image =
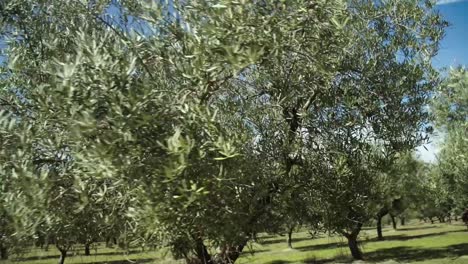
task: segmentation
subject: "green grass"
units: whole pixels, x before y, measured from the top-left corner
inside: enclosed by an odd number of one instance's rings
[[[385,241],[376,241],[374,228],[368,228],[362,231],[360,239],[366,262],[373,263],[419,263],[444,264],[453,263],[457,264],[468,263],[468,233],[465,227],[459,223],[455,224],[426,224],[414,223],[396,230],[384,228]],[[266,264],[313,263],[323,263],[352,262],[344,238],[326,236],[312,240],[306,232],[294,233],[293,249],[288,248],[285,241],[285,237],[279,236],[263,236],[258,243],[252,243],[236,263],[245,264],[249,263]],[[104,247],[100,244],[96,251],[92,250],[92,256],[79,255],[84,251],[82,247],[76,248],[67,259],[66,263],[73,264],[77,263],[112,264],[134,263],[165,264],[182,263],[171,260],[169,255],[162,252],[142,252],[138,248],[125,255],[121,250]],[[51,247],[50,251],[46,252],[37,248],[23,256],[19,257],[15,260],[0,261],[1,264],[17,263],[22,264],[48,264],[57,263],[59,252]]]
[[[415,223],[395,231],[388,228],[384,229],[385,241],[377,241],[375,229],[368,229],[361,232],[361,245],[366,261],[372,263],[392,260],[396,262],[409,263],[468,263],[468,234],[465,227],[460,224],[447,225],[445,224],[431,225]],[[293,242],[293,249],[288,249],[283,237],[268,238],[261,244],[254,244],[251,250],[258,252],[253,255],[244,255],[239,263],[277,264],[298,263],[352,262],[344,237],[326,237],[310,240],[307,233],[297,233]]]

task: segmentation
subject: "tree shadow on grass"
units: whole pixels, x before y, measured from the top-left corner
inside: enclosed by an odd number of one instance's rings
[[[465,244],[460,244],[449,246],[442,248],[433,248],[429,249],[409,247],[397,247],[385,249],[381,249],[376,251],[365,254],[366,260],[377,261],[393,260],[401,262],[417,261],[421,261],[433,259],[446,258],[457,258],[463,255],[468,255],[468,243],[463,243]]]
[[[293,262],[285,260],[275,260],[273,261],[268,262],[265,264],[286,264],[293,263]]]
[[[321,264],[330,263],[334,260],[328,259],[319,260],[313,259],[306,259],[308,260],[304,260],[303,263],[312,264]],[[265,263],[266,264],[287,264],[300,263],[296,261],[282,260],[275,260]]]
[[[58,255],[49,255],[39,256],[21,257],[21,256],[13,258],[14,261],[19,262],[30,261],[41,260],[56,259],[58,260],[60,256],[60,255],[56,254]]]
[[[260,240],[268,239],[270,238],[274,238],[278,236],[279,235],[273,234],[261,234],[263,235],[259,235],[258,238]]]
[[[384,240],[381,242],[390,241],[407,241],[405,240],[424,238],[428,237],[445,235],[445,234],[457,232],[464,232],[460,230],[452,230],[454,231],[449,231],[434,233],[415,235],[411,236],[407,236],[402,234],[390,235],[384,236]],[[311,245],[299,247],[293,247],[296,249],[302,251],[310,251],[319,250],[330,249],[334,248],[347,247],[346,243],[344,241],[342,242],[334,242],[325,244],[321,244]],[[378,238],[372,238],[370,239],[360,241],[362,242],[373,242],[380,241],[376,239]]]
[[[247,249],[243,251],[242,254],[248,255],[252,255],[262,253],[271,251],[268,249]]]
[[[134,250],[130,250],[126,252],[122,251],[104,252],[100,253],[98,250],[97,253],[94,251],[92,251],[90,256],[105,256],[122,255],[127,255],[134,254],[152,252],[150,251]],[[75,256],[82,256],[87,257],[82,254],[78,254]]]
[[[453,231],[448,231],[433,233],[424,234],[416,235],[409,236],[401,234],[391,235],[385,235],[384,233],[384,240],[381,241],[393,241],[397,240],[400,241],[404,241],[412,239],[427,238],[425,237],[440,236],[445,235],[451,233],[464,232],[461,230],[451,230]],[[363,241],[364,242],[372,242],[379,241],[377,237],[376,237]]]
[[[433,248],[429,249],[409,247],[404,246],[378,250],[373,252],[364,253],[364,257],[366,261],[375,262],[381,262],[391,260],[404,263],[409,263],[417,261],[424,261],[433,259],[450,258],[454,260],[459,257],[464,255],[468,255],[468,243],[464,243],[440,248]],[[335,263],[338,259],[307,259],[303,263],[314,264]],[[297,263],[297,262],[285,260],[277,260],[266,263],[269,264],[288,264]],[[333,247],[338,243],[331,243]],[[348,263],[345,259],[343,262]]]
[[[284,264],[293,263],[293,262],[285,260],[275,260],[273,261],[268,262],[265,264]]]
[[[276,244],[279,243],[287,243],[287,239],[285,235],[284,237],[273,239],[263,240],[259,240],[258,243],[262,245]],[[295,242],[299,242],[308,240],[312,240],[314,238],[308,237],[294,238],[294,235],[292,239],[292,242],[293,246]]]
[[[130,260],[123,260],[107,261],[103,261],[88,263],[91,264],[128,264],[133,263],[131,264],[145,263],[149,263],[151,262],[156,263],[156,259],[154,258],[150,258],[146,259]]]
[[[330,243],[324,244],[308,245],[310,246],[295,247],[295,249],[302,251],[308,251],[323,250],[327,249],[338,248],[346,246],[346,243],[342,242],[334,242]]]
[[[96,254],[95,251],[92,251],[90,256],[85,256],[84,254],[80,254],[76,252],[69,252],[66,256],[70,258],[73,257],[83,257],[88,258],[86,257],[106,256],[121,255],[123,256],[131,254],[143,253],[139,250],[129,250],[126,255],[125,252],[121,252],[117,251],[113,252],[105,252],[99,253],[99,250]],[[33,256],[25,257],[19,257],[14,260],[19,261],[23,261],[21,262],[28,261],[42,260],[53,259],[59,259],[60,255],[56,254],[56,255]]]
[[[425,225],[427,226],[411,227],[397,227],[399,228],[395,231],[404,231],[423,230],[427,229],[438,228],[438,226],[433,225],[429,226]]]

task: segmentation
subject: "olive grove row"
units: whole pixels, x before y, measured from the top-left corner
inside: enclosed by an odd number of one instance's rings
[[[447,24],[434,9],[431,1],[311,0],[203,0],[172,1],[122,0],[5,0],[0,3],[2,58],[0,85],[0,246],[4,257],[15,250],[27,248],[34,241],[52,241],[62,254],[60,262],[64,262],[70,247],[120,237],[126,246],[145,245],[169,248],[176,258],[183,258],[189,263],[234,263],[247,244],[261,232],[281,232],[301,225],[311,230],[331,232],[346,237],[353,257],[362,259],[357,239],[363,225],[388,213],[416,205],[428,217],[462,208],[463,204],[453,202],[466,192],[466,157],[456,154],[466,150],[466,75],[463,70],[455,71],[453,85],[447,85],[431,65]],[[441,164],[432,169],[413,158],[412,151],[427,140],[434,123],[451,136]],[[454,97],[443,89],[456,85],[465,96],[459,107],[452,107],[461,96]],[[457,117],[450,116],[453,111],[463,112]],[[437,113],[438,119],[433,121],[431,113]],[[434,103],[432,97],[441,99]]]

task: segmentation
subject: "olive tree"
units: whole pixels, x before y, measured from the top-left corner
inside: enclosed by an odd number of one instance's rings
[[[466,153],[467,143],[466,138],[468,126],[467,116],[468,114],[468,95],[467,91],[468,79],[468,75],[466,70],[462,68],[457,68],[451,70],[448,76],[436,92],[433,102],[432,107],[435,117],[435,122],[439,129],[445,136],[444,141],[441,145],[438,162],[438,173],[444,186],[454,203],[453,207],[457,207],[458,211],[464,210],[468,201],[466,197],[466,192],[468,187],[467,172],[467,158]]]
[[[376,215],[377,229],[377,236],[379,240],[383,240],[384,238],[382,234],[382,218],[389,213],[392,216],[403,214],[405,210],[410,208],[417,209],[424,204],[425,190],[424,186],[426,181],[428,170],[427,166],[416,158],[413,152],[408,152],[399,154],[385,172],[386,176],[382,191],[384,196],[381,206]]]
[[[430,59],[435,55],[446,24],[432,9],[432,4],[413,1],[350,1],[345,8],[347,16],[335,17],[332,22],[337,28],[332,32],[326,27],[315,29],[317,33],[304,31],[304,38],[298,38],[296,44],[287,46],[275,59],[252,69],[251,78],[242,80],[262,98],[261,104],[270,105],[269,116],[256,122],[257,126],[264,124],[270,125],[274,128],[258,136],[269,149],[276,149],[277,164],[291,180],[277,185],[275,191],[280,193],[292,188],[299,182],[309,184],[308,192],[310,204],[311,211],[323,208],[334,208],[328,212],[334,217],[320,217],[329,229],[346,235],[350,240],[350,247],[355,258],[361,258],[356,241],[361,226],[377,211],[375,202],[383,199],[380,176],[397,152],[410,150],[422,142],[424,138],[422,129],[428,121],[428,113],[425,108],[430,93],[438,83],[437,74],[430,64]],[[307,170],[300,181],[291,174],[301,170]],[[341,186],[332,194],[326,194],[332,190],[329,186]]]
[[[214,101],[223,99],[222,90],[231,87],[226,84],[245,70],[273,57],[286,43],[282,35],[293,36],[309,18],[309,7],[307,1],[298,2],[296,10],[274,1],[255,3],[228,1],[221,3],[189,1],[179,6],[182,19],[180,24],[169,23],[158,5],[143,1],[130,4],[116,2],[127,15],[141,23],[142,30],[131,29],[102,17],[108,5],[107,1],[84,2],[78,1],[65,5],[26,1],[6,1],[1,8],[19,18],[5,21],[4,34],[12,34],[8,56],[8,87],[15,89],[16,81],[26,80],[20,87],[21,92],[13,91],[18,105],[26,108],[32,119],[7,117],[8,121],[15,120],[25,149],[24,164],[13,169],[19,178],[32,182],[27,186],[15,183],[17,192],[40,193],[34,198],[41,207],[30,204],[28,212],[36,213],[56,235],[57,245],[62,252],[62,263],[69,247],[81,239],[75,234],[88,223],[79,222],[82,218],[109,225],[106,216],[116,214],[121,203],[131,219],[145,220],[143,229],[158,237],[162,246],[169,245],[175,254],[191,262],[232,262],[238,257],[262,214],[258,212],[265,199],[265,190],[255,178],[263,176],[261,169],[251,165],[255,159],[248,153],[241,153],[245,140],[244,133],[234,134],[217,119]],[[213,257],[207,247],[221,248]],[[139,222],[130,225],[138,232]],[[270,12],[278,7],[286,12]],[[17,158],[15,153],[8,157],[13,161]],[[101,207],[114,209],[106,213]],[[325,20],[335,17],[333,12]],[[17,200],[19,206],[27,203]],[[6,133],[14,133],[8,127]]]
[[[374,199],[380,195],[379,181],[381,162],[390,159],[394,152],[410,149],[421,141],[419,131],[428,116],[423,110],[427,95],[437,82],[429,61],[436,53],[445,23],[431,9],[431,4],[414,1],[297,1],[288,4],[284,1],[172,1],[176,19],[169,19],[165,5],[146,1],[21,1],[2,2],[2,35],[8,42],[6,76],[1,83],[23,113],[3,117],[2,136],[14,138],[22,146],[2,154],[2,178],[16,177],[6,192],[6,199],[19,198],[6,207],[22,237],[44,226],[54,235],[64,260],[67,250],[75,243],[93,241],[78,235],[82,228],[101,236],[123,226],[133,242],[152,241],[161,247],[169,246],[176,257],[184,258],[188,263],[234,263],[255,232],[275,229],[296,216],[304,216],[310,226],[323,226],[347,236],[353,256],[361,259],[356,239],[362,225],[375,212]],[[323,210],[331,207],[336,220]],[[301,211],[291,210],[303,200]]]

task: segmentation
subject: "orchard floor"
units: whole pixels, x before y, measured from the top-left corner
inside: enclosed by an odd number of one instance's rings
[[[424,224],[415,222],[409,225],[400,227],[396,231],[389,228],[384,228],[385,241],[376,241],[374,228],[367,228],[361,232],[361,245],[366,261],[353,263],[420,263],[443,264],[453,263],[457,264],[468,263],[468,231],[460,222],[451,224]],[[293,249],[288,249],[284,236],[261,236],[259,243],[253,243],[236,263],[245,264],[249,263],[270,264],[317,263],[347,263],[352,262],[344,239],[340,237],[331,237],[325,236],[312,240],[306,231],[294,234],[293,241]],[[83,247],[77,247],[65,261],[69,264],[83,263],[104,264],[125,264],[132,263],[167,264],[184,263],[170,260],[170,255],[163,252],[152,253],[134,249],[126,255],[121,250],[106,248],[99,244],[97,250],[92,250],[92,256],[84,256],[79,254],[83,252]],[[58,252],[52,248],[47,252],[37,249],[15,260],[0,261],[0,264],[16,263],[21,264],[47,264],[58,263]]]

